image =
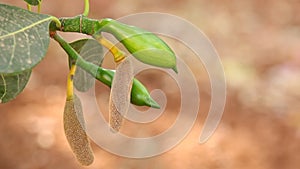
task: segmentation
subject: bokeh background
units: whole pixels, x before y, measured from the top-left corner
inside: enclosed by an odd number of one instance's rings
[[[189,135],[175,148],[159,156],[145,159],[132,159],[119,157],[106,152],[92,142],[92,146],[95,153],[95,161],[90,167],[83,167],[78,164],[71,151],[64,135],[62,119],[65,97],[66,76],[68,71],[66,54],[61,50],[56,42],[51,41],[47,55],[43,61],[34,69],[29,83],[25,90],[13,101],[0,105],[0,169],[78,169],[82,168],[147,169],[184,168],[211,169],[297,169],[300,165],[300,35],[300,1],[296,0],[247,0],[243,1],[235,0],[214,1],[202,0],[154,0],[150,1],[128,0],[91,0],[90,18],[100,19],[105,17],[116,18],[139,12],[161,12],[173,14],[186,19],[194,24],[208,36],[220,55],[225,71],[227,82],[227,101],[225,111],[221,122],[217,130],[207,143],[199,145],[197,141],[210,105],[210,86],[207,74],[201,63],[190,62],[190,65],[197,74],[197,80],[200,90],[201,100],[198,119]],[[168,103],[166,111],[156,122],[136,128],[134,124],[127,124],[127,130],[123,132],[131,136],[139,132],[141,136],[151,135],[162,132],[174,122],[179,101],[175,83],[165,74],[155,71],[141,73],[138,77],[149,89],[160,88],[165,91],[168,96]],[[42,12],[59,17],[64,16],[75,16],[83,11],[83,0],[44,0],[42,7]],[[97,82],[97,91],[100,105],[106,113],[109,95],[109,88]],[[21,0],[1,0],[1,2],[25,8],[25,3]],[[62,34],[66,39],[73,40],[81,36],[73,34]],[[105,59],[105,66],[112,68],[111,60],[108,55]],[[181,53],[186,53],[183,48]]]

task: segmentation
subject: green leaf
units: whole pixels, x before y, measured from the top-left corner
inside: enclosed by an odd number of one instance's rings
[[[96,65],[100,65],[102,63],[103,57],[103,51],[102,47],[96,40],[92,39],[81,39],[70,44],[80,55],[83,59]],[[95,81],[94,77],[79,67],[78,66],[74,77],[74,86],[75,86],[77,90],[84,92],[91,88]]]
[[[1,48],[0,57],[0,74],[4,74],[15,73],[21,72],[25,70],[31,69],[42,60],[45,55],[48,48],[50,39],[49,34],[49,25],[52,19],[52,16],[40,14],[33,13],[23,9],[16,7],[3,4],[0,4],[0,50]]]
[[[36,6],[41,3],[42,0],[23,0],[26,2],[31,5]]]
[[[14,99],[18,94],[22,92],[27,83],[29,79],[31,74],[31,70],[27,70],[18,74],[0,74],[0,103],[4,103]]]

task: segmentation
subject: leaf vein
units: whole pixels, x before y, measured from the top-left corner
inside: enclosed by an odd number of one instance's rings
[[[23,32],[28,29],[33,28],[35,26],[47,21],[52,19],[53,18],[50,17],[46,18],[37,22],[34,23],[25,27],[21,28],[21,29],[10,33],[2,36],[0,36],[0,39],[3,39],[10,36]]]
[[[20,89],[20,74],[18,74],[17,77],[17,93],[19,93]]]
[[[4,91],[4,92],[0,99],[2,103],[2,100],[5,96],[7,92],[7,88],[5,79],[2,73],[1,76],[1,77],[3,81]]]
[[[7,70],[12,64],[12,62],[14,58],[14,56],[16,44],[15,36],[13,36],[13,47],[10,60],[7,66]]]

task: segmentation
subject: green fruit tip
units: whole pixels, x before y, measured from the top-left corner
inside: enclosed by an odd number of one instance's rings
[[[177,74],[178,73],[177,66],[175,66],[171,69]]]
[[[153,99],[150,97],[149,97],[146,102],[145,104],[150,107],[158,109],[160,109],[160,105]]]

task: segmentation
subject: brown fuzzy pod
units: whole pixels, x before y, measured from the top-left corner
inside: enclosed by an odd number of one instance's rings
[[[84,129],[84,121],[82,111],[82,107],[79,98],[75,97],[73,99],[67,100],[65,105],[64,112],[64,116],[63,118],[65,134],[69,144],[72,150],[80,164],[87,166],[93,163],[94,159],[94,156],[92,150],[90,146],[90,143],[86,133]]]
[[[109,108],[109,123],[112,130],[110,131],[114,132],[118,132],[119,131],[121,127],[123,122],[123,118],[122,114],[118,111],[114,103],[114,101],[113,103],[110,95]]]
[[[118,64],[116,70],[113,81],[112,80],[111,92],[109,102],[109,123],[114,132],[118,132],[121,128],[124,116],[127,112],[130,104],[130,95],[132,86],[133,76],[133,70],[131,61],[127,58],[126,57],[123,61]]]

